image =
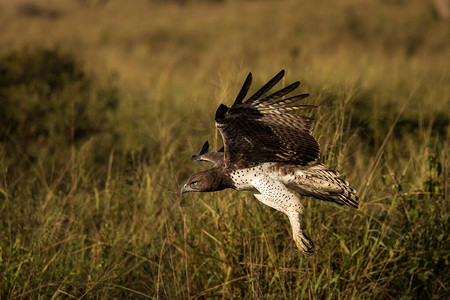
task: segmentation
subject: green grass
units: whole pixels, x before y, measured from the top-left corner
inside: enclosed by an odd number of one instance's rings
[[[227,1],[187,1],[186,5],[146,1],[72,1],[43,1],[34,8],[17,0],[0,2],[0,225],[0,299],[114,298],[192,299],[203,298],[302,299],[446,299],[450,293],[449,183],[450,61],[449,25],[438,17],[431,4],[423,1]],[[192,164],[188,158],[197,152],[207,138],[215,149],[221,146],[214,138],[214,113],[219,103],[231,104],[248,72],[254,72],[254,90],[284,67],[288,76],[281,86],[301,79],[300,93],[311,93],[304,103],[320,105],[315,112],[314,134],[322,148],[321,161],[339,172],[358,191],[361,201],[359,210],[347,209],[313,199],[302,199],[306,209],[303,218],[307,234],[315,241],[316,253],[311,257],[304,257],[292,241],[289,221],[284,215],[258,202],[251,194],[229,190],[215,193],[191,195],[182,204],[178,190],[190,174],[208,168],[207,164]]]

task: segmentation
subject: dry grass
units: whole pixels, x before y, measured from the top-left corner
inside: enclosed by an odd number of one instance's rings
[[[0,298],[157,298],[366,299],[445,299],[449,293],[449,160],[450,62],[449,23],[439,19],[430,2],[418,1],[189,1],[184,5],[154,1],[0,1],[0,215]],[[323,149],[321,161],[336,169],[358,190],[362,202],[359,210],[345,209],[307,198],[304,222],[318,249],[313,257],[304,257],[293,244],[287,217],[257,202],[251,195],[232,191],[191,196],[186,207],[180,206],[179,187],[189,175],[208,166],[189,163],[189,157],[198,151],[206,138],[214,142],[213,114],[219,103],[231,103],[248,71],[253,71],[256,87],[284,68],[287,72],[286,83],[301,79],[300,91],[312,94],[305,102],[321,105],[315,113],[315,134]]]

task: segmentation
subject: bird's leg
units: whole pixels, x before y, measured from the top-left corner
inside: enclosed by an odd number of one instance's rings
[[[293,238],[298,248],[306,255],[310,255],[314,254],[314,244],[312,240],[305,234],[303,232],[301,228],[300,219],[300,212],[291,212],[287,214],[289,218],[292,227],[293,233]]]
[[[285,185],[278,181],[270,181],[269,179],[263,180],[262,179],[251,181],[258,190],[264,193],[254,193],[254,196],[263,203],[273,208],[286,214],[289,218],[292,227],[294,240],[298,248],[306,255],[312,255],[314,252],[314,245],[311,239],[302,232],[300,221],[300,216],[302,212],[303,208],[298,197],[291,192],[289,190]]]

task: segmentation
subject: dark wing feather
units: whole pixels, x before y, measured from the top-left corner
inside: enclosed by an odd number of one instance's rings
[[[235,104],[241,104],[243,99],[244,99],[247,94],[249,89],[251,85],[252,79],[252,73],[249,73],[238,95],[234,103]]]
[[[274,86],[284,77],[285,72],[286,71],[282,70],[273,78],[268,82],[261,88],[252,96],[245,102],[249,102],[246,104],[250,104],[253,102],[257,100],[266,93]]]
[[[298,87],[300,83],[296,82],[266,97],[259,99],[283,78],[284,72],[283,70],[272,79],[246,101],[242,103],[242,90],[248,91],[250,74],[234,104],[229,108],[222,104],[216,112],[216,125],[224,139],[225,162],[226,166],[240,168],[250,167],[263,162],[282,162],[301,165],[305,165],[319,157],[320,148],[318,143],[311,134],[311,118],[289,113],[298,110],[314,108],[310,105],[291,105],[308,96],[308,94],[299,95],[284,99],[278,100]]]

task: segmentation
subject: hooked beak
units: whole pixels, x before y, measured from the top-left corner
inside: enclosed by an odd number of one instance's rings
[[[184,193],[185,194],[187,192],[188,192],[185,187],[184,185],[181,189],[181,193],[182,197]]]
[[[181,198],[180,205],[183,207],[190,205],[186,200],[184,196],[184,194],[190,192],[186,187],[185,184],[181,189]]]

